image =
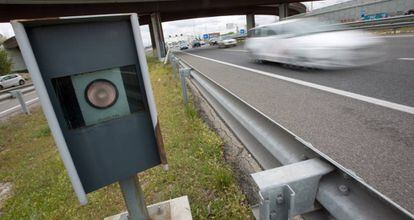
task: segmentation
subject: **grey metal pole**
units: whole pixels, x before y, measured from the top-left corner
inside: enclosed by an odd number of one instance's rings
[[[189,73],[191,70],[187,68],[183,68],[185,69],[179,69],[179,75],[181,83],[182,94],[183,98],[185,104],[188,104],[188,96],[187,92],[186,81],[185,77],[189,75]]]
[[[173,72],[174,76],[178,76],[179,74],[179,62],[178,58],[174,57],[173,60],[172,64],[173,66]]]
[[[12,96],[16,98],[19,102],[21,106],[22,110],[24,113],[29,115],[30,113],[30,111],[27,106],[22,96],[22,92],[19,90],[15,91],[13,91],[11,92]]]
[[[128,212],[128,219],[131,220],[150,220],[146,205],[143,192],[139,183],[139,179],[137,175],[135,175],[123,180],[118,181],[126,204]]]

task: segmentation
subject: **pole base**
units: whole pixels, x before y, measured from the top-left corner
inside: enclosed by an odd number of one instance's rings
[[[183,196],[178,198],[177,198],[150,205],[147,207],[149,215],[151,220],[192,220],[191,210],[190,208],[189,201],[187,196]],[[128,212],[124,212],[122,213],[104,218],[104,220],[128,220]]]

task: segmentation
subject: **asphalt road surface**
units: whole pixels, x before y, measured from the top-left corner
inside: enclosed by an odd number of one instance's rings
[[[186,51],[194,54],[242,66],[273,73],[284,76],[302,80],[360,94],[393,102],[410,106],[414,106],[414,59],[403,59],[406,58],[414,58],[414,35],[407,37],[389,37],[383,38],[387,41],[388,61],[373,66],[351,69],[334,71],[312,70],[301,70],[290,68],[286,68],[279,64],[275,63],[268,63],[262,64],[253,62],[248,56],[242,45],[226,49],[218,49],[215,47],[211,47]]]
[[[260,64],[252,62],[242,46],[227,49],[203,48],[177,54],[197,69],[248,103],[312,145],[324,154],[340,164],[377,190],[412,213],[414,212],[414,69],[414,36],[387,37],[388,53],[388,61],[372,66],[345,70],[330,71],[316,70],[311,71],[286,68],[279,64],[270,63]],[[331,90],[319,89],[318,86],[331,88]],[[350,91],[353,95],[347,96],[342,94]],[[295,83],[296,79],[305,83]],[[287,76],[292,80],[284,80]],[[306,85],[307,81],[313,85]]]

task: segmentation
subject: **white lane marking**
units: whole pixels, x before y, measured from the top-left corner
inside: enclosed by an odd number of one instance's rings
[[[0,111],[0,116],[4,114],[6,114],[10,112],[15,111],[17,109],[21,108],[21,107],[20,103],[19,105],[15,106],[1,112]],[[29,105],[37,101],[38,101],[39,98],[38,97],[27,101],[26,100],[26,105]]]
[[[388,108],[404,112],[411,114],[414,114],[414,107],[408,106],[387,101],[379,99],[358,94],[337,89],[330,87],[325,86],[304,81],[283,76],[272,73],[254,69],[242,66],[209,58],[184,52],[186,54],[203,59],[211,61],[230,66],[241,69],[257,73],[270,77],[309,87],[331,93],[351,98],[366,102]]]
[[[231,49],[225,49],[222,51],[226,51],[239,52],[247,52],[247,50],[243,50]]]
[[[403,60],[414,61],[414,58],[398,58],[398,60]]]

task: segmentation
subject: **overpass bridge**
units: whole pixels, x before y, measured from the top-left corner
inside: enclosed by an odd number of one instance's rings
[[[158,57],[164,57],[166,52],[162,27],[162,22],[194,18],[228,15],[246,15],[247,29],[251,28],[255,26],[254,14],[276,15],[282,18],[293,15],[306,12],[306,7],[297,0],[195,0],[12,0],[0,0],[0,22],[8,22],[14,19],[26,19],[83,15],[121,13],[138,13],[141,25],[149,24],[153,48],[157,53]]]

